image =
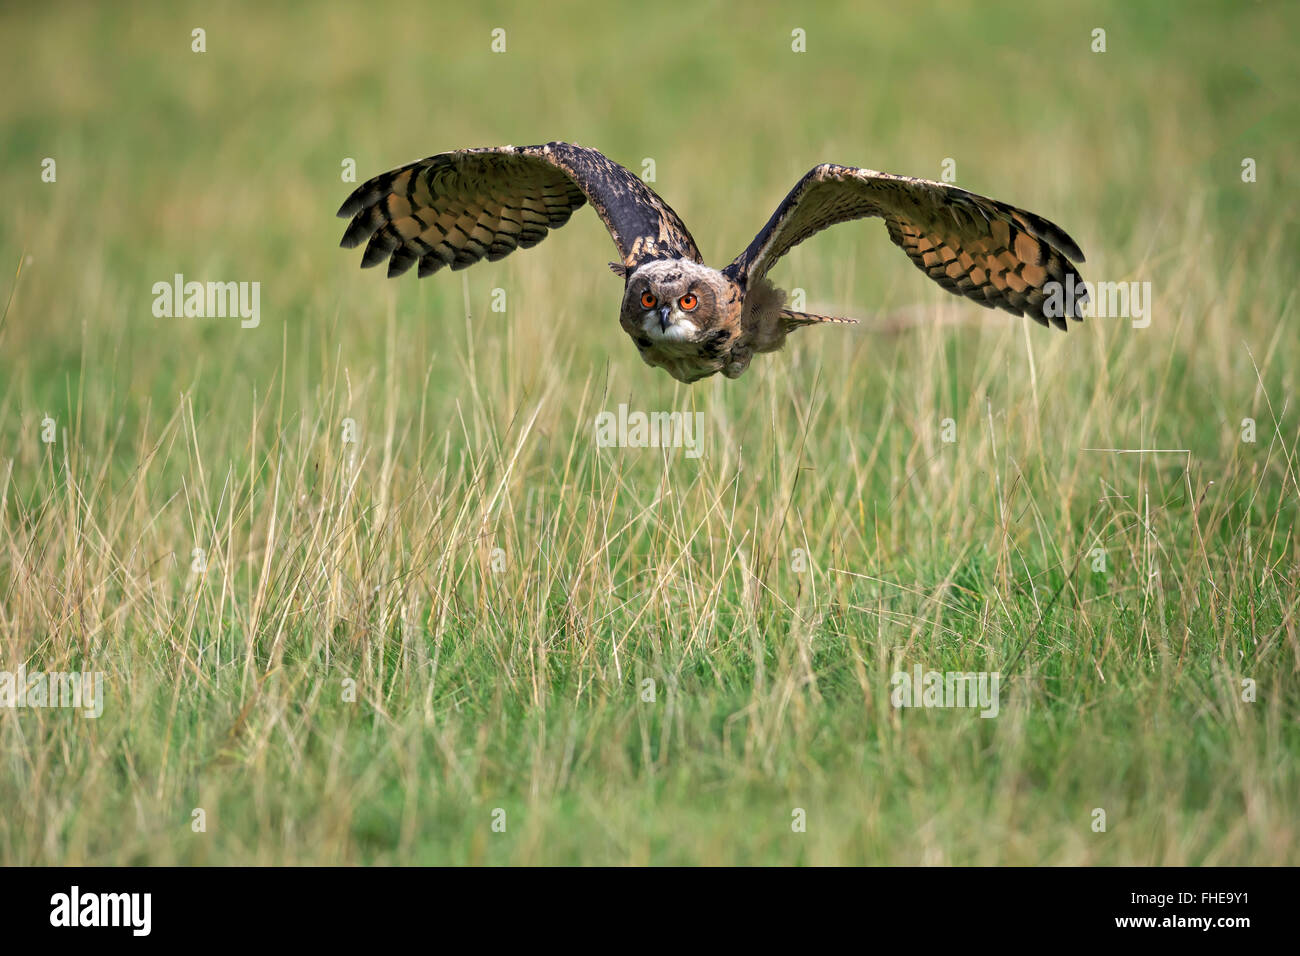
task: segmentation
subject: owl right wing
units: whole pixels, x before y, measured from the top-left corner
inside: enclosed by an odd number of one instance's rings
[[[388,260],[388,277],[400,275],[419,262],[418,276],[424,277],[446,266],[459,270],[486,258],[491,262],[541,241],[551,229],[564,225],[573,212],[589,200],[613,237],[624,270],[631,271],[650,258],[684,258],[702,261],[694,240],[677,214],[637,176],[594,149],[554,141],[546,145],[466,149],[438,154],[380,175],[359,186],[340,207],[338,216],[352,219],[341,241],[342,248],[352,248],[367,242],[361,265],[366,268]]]
[[[1066,315],[1080,319],[1087,289],[1071,260],[1084,261],[1083,252],[1064,230],[1034,213],[947,184],[833,164],[817,165],[796,184],[746,250],[723,272],[746,287],[763,278],[780,257],[810,236],[837,223],[871,217],[883,218],[892,241],[903,249],[916,266],[949,292],[972,299],[982,305],[1030,317],[1041,324],[1066,329]],[[1052,282],[1074,293],[1070,302],[1064,294],[1053,297]]]

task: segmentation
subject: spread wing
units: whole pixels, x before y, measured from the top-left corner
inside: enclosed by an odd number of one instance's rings
[[[389,277],[402,274],[418,262],[421,278],[447,266],[460,270],[485,258],[497,261],[520,247],[530,248],[568,220],[573,211],[589,201],[612,235],[624,267],[631,271],[650,258],[686,258],[702,261],[694,241],[677,214],[633,173],[593,149],[557,142],[536,146],[466,149],[438,154],[378,176],[359,186],[343,204],[337,215],[352,218],[340,245],[350,249],[368,240],[361,265],[369,268],[387,259]]]
[[[890,236],[927,275],[950,292],[970,298],[987,307],[995,307],[1065,329],[1067,313],[1078,319],[1086,295],[1081,277],[1070,260],[1085,261],[1079,246],[1058,226],[1030,212],[946,184],[825,163],[812,169],[789,193],[750,245],[724,272],[746,286],[763,277],[780,256],[815,233],[836,223],[870,217],[884,218]],[[1063,287],[1055,297],[1049,285],[1054,281]]]

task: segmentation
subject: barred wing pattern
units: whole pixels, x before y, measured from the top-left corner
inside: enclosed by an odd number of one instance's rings
[[[460,270],[485,258],[493,261],[544,240],[549,230],[564,225],[573,212],[589,200],[612,236],[625,269],[632,270],[648,259],[683,258],[702,261],[695,242],[676,213],[635,175],[595,150],[559,142],[536,146],[480,148],[442,153],[377,176],[357,188],[343,204],[337,215],[352,219],[340,244],[347,249],[367,242],[361,265],[366,268],[388,260],[388,276],[400,275],[419,262],[418,275],[424,277],[446,266]]]
[[[1079,320],[1084,299],[1083,282],[1071,260],[1085,261],[1079,246],[1058,226],[1030,212],[946,184],[826,163],[815,167],[794,187],[747,249],[723,273],[746,285],[762,278],[782,255],[810,236],[836,223],[870,217],[884,218],[890,237],[929,277],[950,292],[1019,315],[1026,314],[1041,324],[1067,328],[1065,317],[1050,312],[1068,312]],[[1043,287],[1054,280],[1068,290],[1070,276],[1076,293],[1073,302],[1050,299]]]

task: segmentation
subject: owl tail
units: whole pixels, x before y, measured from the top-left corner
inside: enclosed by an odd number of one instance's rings
[[[792,311],[783,309],[779,312],[784,330],[788,332],[803,326],[824,323],[851,324],[857,324],[857,320],[849,318],[827,316],[823,315]]]

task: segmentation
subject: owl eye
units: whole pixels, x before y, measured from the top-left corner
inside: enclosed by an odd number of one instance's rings
[[[680,298],[678,303],[681,309],[685,311],[692,311],[698,306],[698,299],[696,295],[689,293]]]
[[[646,290],[641,297],[641,305],[646,309],[653,309],[657,303],[656,297],[650,292]]]

